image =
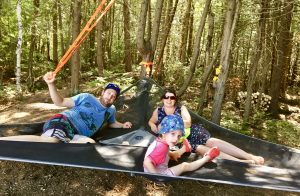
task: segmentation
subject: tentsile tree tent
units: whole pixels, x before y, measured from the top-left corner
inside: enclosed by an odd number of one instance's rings
[[[122,120],[128,120],[133,122],[134,126],[131,130],[121,129],[110,129],[105,125],[97,139],[98,143],[94,144],[75,144],[26,142],[6,141],[0,141],[0,160],[7,160],[46,164],[98,169],[124,172],[132,174],[145,176],[153,180],[162,181],[170,180],[187,179],[254,187],[283,190],[300,192],[300,151],[295,149],[240,134],[225,128],[219,126],[197,115],[191,111],[193,123],[201,123],[210,131],[213,136],[227,141],[249,152],[263,156],[266,162],[264,166],[258,166],[227,160],[218,160],[214,163],[208,163],[196,171],[187,173],[178,177],[169,177],[160,175],[148,174],[143,172],[143,159],[148,145],[156,137],[148,131],[151,129],[146,125],[156,104],[159,100],[159,92],[161,88],[153,83],[152,79],[144,79],[131,86],[130,90],[135,89],[134,96],[130,97],[126,93],[121,95],[117,101],[116,106],[121,114],[119,117]],[[18,134],[41,134],[43,122],[38,123],[18,124],[4,124],[0,125],[0,132],[2,136],[6,136],[7,132]],[[184,157],[179,161],[190,161],[199,158],[197,154],[192,154]]]

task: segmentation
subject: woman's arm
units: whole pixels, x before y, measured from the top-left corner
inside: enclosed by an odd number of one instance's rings
[[[185,106],[182,106],[181,109],[181,115],[184,122],[184,127],[187,128],[191,127],[191,117],[189,113],[189,112]]]
[[[153,112],[152,116],[151,117],[148,122],[148,124],[153,132],[156,133],[158,132],[158,126],[157,128],[156,123],[158,119],[158,108],[156,108]]]

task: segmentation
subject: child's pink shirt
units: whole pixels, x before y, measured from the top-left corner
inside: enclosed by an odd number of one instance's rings
[[[152,142],[148,148],[146,154],[145,153],[145,158],[148,157],[152,162],[155,167],[159,173],[172,176],[174,175],[172,171],[168,168],[169,156],[169,147],[167,143],[163,140],[159,138],[158,138]],[[149,173],[149,172],[144,166],[144,171]]]

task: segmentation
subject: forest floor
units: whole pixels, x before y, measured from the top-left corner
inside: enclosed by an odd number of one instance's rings
[[[161,184],[151,181],[146,178],[138,176],[130,176],[125,173],[87,169],[36,164],[8,161],[0,161],[0,195],[231,195],[264,195],[273,196],[281,195],[289,196],[300,195],[296,193],[282,191],[245,187],[228,185],[195,181],[187,180],[180,180]],[[0,124],[5,123],[37,122],[49,118],[52,114],[62,110],[63,108],[54,107],[50,99],[47,91],[40,91],[35,94],[27,94],[22,101],[9,101],[6,99],[0,100]]]

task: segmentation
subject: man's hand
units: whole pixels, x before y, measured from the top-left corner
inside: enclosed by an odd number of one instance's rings
[[[56,74],[52,72],[47,72],[43,77],[44,81],[48,84],[50,84],[54,82]]]
[[[131,128],[132,127],[132,123],[130,122],[127,122],[123,123],[122,129],[123,128]]]

